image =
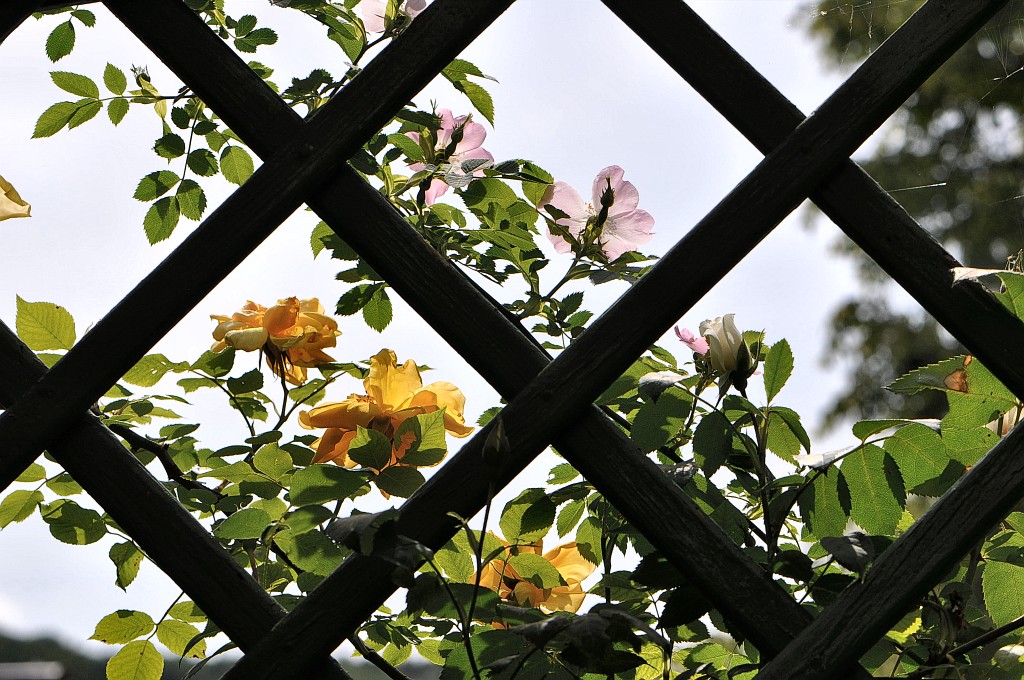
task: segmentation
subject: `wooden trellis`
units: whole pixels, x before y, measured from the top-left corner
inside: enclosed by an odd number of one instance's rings
[[[394,592],[386,561],[354,554],[287,615],[87,409],[290,214],[305,202],[352,247],[509,402],[502,415],[514,451],[497,480],[503,487],[551,443],[769,659],[759,679],[867,677],[856,661],[1024,495],[1024,431],[1018,428],[1005,438],[877,561],[863,582],[848,589],[815,620],[754,564],[592,401],[807,196],[1019,397],[1024,399],[1024,326],[978,284],[949,285],[955,261],[848,157],[915,89],[1002,7],[1007,0],[931,0],[869,58],[812,116],[806,118],[680,0],[602,0],[608,7],[761,150],[767,157],[651,270],[554,361],[491,299],[426,243],[345,161],[511,4],[513,0],[437,0],[316,115],[305,122],[180,0],[104,0],[104,4],[265,160],[263,166],[102,320],[49,372],[5,325],[0,327],[0,491],[46,448],[155,561],[246,654],[225,677],[234,680],[347,677],[329,655]],[[435,550],[457,531],[449,513],[472,517],[486,502],[489,477],[480,451],[490,429],[482,429],[401,507],[397,531]],[[0,4],[0,40],[31,12],[67,4],[46,0],[6,0]]]

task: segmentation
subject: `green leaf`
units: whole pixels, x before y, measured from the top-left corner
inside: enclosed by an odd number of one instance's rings
[[[184,155],[186,148],[185,140],[177,134],[173,133],[168,133],[159,138],[155,143],[153,149],[155,153],[159,156],[170,160]]]
[[[393,315],[392,304],[387,294],[386,290],[383,286],[379,286],[374,292],[372,296],[363,307],[362,312],[364,320],[370,327],[378,332],[382,332],[390,323]]]
[[[951,427],[959,429],[968,429],[984,425],[1016,406],[1016,398],[999,380],[978,361],[969,357],[965,360],[959,388],[966,387],[966,391],[955,390],[947,391],[947,399],[949,403],[949,410],[943,420],[943,427]]]
[[[256,391],[263,387],[264,383],[264,378],[262,372],[258,369],[252,369],[241,376],[236,378],[228,378],[227,383],[227,387],[230,392],[235,395],[247,394]]]
[[[196,623],[203,623],[207,621],[207,617],[198,607],[194,602],[188,601],[182,601],[172,606],[168,613],[174,619],[181,621]]]
[[[168,238],[172,233],[178,222],[180,215],[179,205],[176,197],[165,197],[156,201],[147,212],[143,224],[148,240],[151,245]]]
[[[237,185],[243,184],[254,172],[254,166],[253,159],[247,151],[239,146],[232,145],[224,147],[220,158],[221,172],[228,181]]]
[[[113,99],[108,102],[107,111],[110,121],[116,126],[123,120],[129,109],[129,103],[127,99],[117,98],[118,99]]]
[[[108,661],[106,668],[107,680],[158,680],[162,677],[164,661],[162,656],[150,641],[134,641],[124,647]]]
[[[106,525],[99,513],[94,510],[82,507],[73,501],[65,500],[58,500],[52,504],[42,513],[44,521],[48,524],[50,533],[61,542],[76,545],[85,545],[93,543],[103,538],[107,532]]]
[[[258,22],[257,17],[250,15],[244,15],[237,20],[235,28],[235,35],[238,37],[242,37],[249,33],[254,29]]]
[[[75,104],[70,102],[58,102],[49,107],[41,114],[36,123],[32,136],[32,138],[40,138],[52,136],[69,124],[71,120],[77,112],[79,107]]]
[[[75,495],[83,492],[83,488],[74,480],[70,474],[63,472],[47,481],[46,486],[57,495],[62,496],[66,496]]]
[[[946,427],[944,422],[941,437],[945,446],[946,452],[950,457],[965,466],[973,466],[994,446],[999,442],[1000,438],[996,433],[986,427],[980,427],[969,429],[959,429],[952,427]]]
[[[179,184],[176,195],[177,201],[182,215],[191,220],[195,221],[199,221],[205,211],[207,204],[205,193],[201,186],[193,180],[185,179]]]
[[[455,88],[466,95],[475,109],[484,116],[491,125],[494,126],[494,106],[492,97],[484,88],[477,84],[466,80],[459,80],[452,83]]]
[[[838,469],[830,468],[815,478],[811,489],[802,493],[798,500],[802,518],[816,537],[838,536],[844,533],[848,520],[847,513],[843,506],[839,486],[841,474]]]
[[[297,403],[301,403],[307,406],[312,406],[316,404],[324,398],[326,381],[321,378],[314,378],[309,380],[303,385],[289,390],[288,394],[290,399]]]
[[[542,488],[531,488],[525,490],[516,498],[508,502],[503,509],[499,524],[506,539],[511,543],[527,543],[541,539],[550,529],[555,519],[555,505]]]
[[[132,541],[113,544],[107,554],[116,567],[116,576],[115,585],[124,590],[134,581],[139,571],[144,555]]]
[[[354,496],[366,485],[367,477],[365,473],[348,470],[334,465],[316,464],[297,471],[292,475],[289,496],[293,505],[317,505]]]
[[[580,523],[575,538],[580,555],[593,564],[600,564],[603,556],[602,549],[603,532],[599,521],[594,516],[588,516]]]
[[[348,457],[355,462],[363,466],[377,470],[384,468],[391,461],[392,447],[391,441],[383,434],[374,430],[358,427],[356,436],[349,445]]]
[[[44,467],[37,463],[33,463],[28,467],[15,479],[16,482],[25,483],[29,483],[43,480],[46,476],[46,472]]]
[[[718,410],[705,414],[700,420],[694,433],[693,446],[696,462],[706,476],[710,476],[723,465],[732,449],[732,444],[734,435],[731,424],[727,418]]]
[[[127,80],[123,71],[112,64],[107,63],[103,75],[103,80],[105,85],[110,92],[116,95],[123,95],[127,85]]]
[[[275,443],[271,443],[259,448],[253,459],[253,465],[258,471],[262,472],[275,481],[279,480],[286,473],[293,469],[293,463],[291,455]]]
[[[247,53],[252,53],[256,52],[257,48],[262,45],[271,45],[276,43],[278,38],[276,32],[269,28],[260,28],[252,31],[243,37],[234,40],[234,45],[239,51]]]
[[[319,254],[326,247],[323,239],[334,234],[333,230],[324,222],[320,220],[314,228],[311,234],[311,248],[315,259]]]
[[[67,123],[68,128],[72,129],[86,122],[98,114],[102,107],[102,103],[96,100],[83,99],[73,104],[74,109]]]
[[[76,339],[75,325],[72,315],[64,308],[51,302],[28,302],[18,296],[16,296],[16,331],[19,338],[33,351],[42,351],[54,349],[71,349]]]
[[[769,404],[779,392],[791,376],[794,366],[793,354],[787,341],[782,339],[771,346],[764,361],[764,386]]]
[[[170,371],[179,372],[187,370],[190,365],[186,362],[172,362],[161,354],[151,354],[144,357],[122,377],[124,381],[136,386],[147,387],[153,386]]]
[[[801,446],[800,439],[794,434],[786,420],[776,410],[770,410],[769,415],[766,447],[777,456],[789,462],[794,463],[794,457],[800,454]]]
[[[244,461],[227,464],[202,473],[198,476],[201,478],[213,478],[231,482],[239,483],[245,481],[261,482],[266,480],[254,470],[250,464]]]
[[[214,528],[213,532],[215,536],[224,539],[255,539],[260,538],[271,522],[267,511],[255,508],[244,508],[229,516]]]
[[[70,20],[56,26],[47,38],[45,45],[45,51],[48,58],[53,62],[55,62],[67,55],[73,50],[75,43],[75,28]]]
[[[207,177],[215,175],[219,172],[219,166],[216,157],[210,149],[201,148],[192,151],[187,155],[186,163],[190,170],[200,177]]]
[[[529,553],[521,553],[511,557],[507,562],[522,578],[541,588],[553,588],[566,583],[558,571],[550,562],[540,555]]]
[[[50,73],[51,78],[55,85],[61,89],[72,94],[82,97],[95,99],[99,97],[99,91],[98,87],[94,81],[88,77],[70,72],[59,71],[55,71]]]
[[[332,513],[328,508],[318,505],[310,505],[298,508],[287,515],[284,520],[291,532],[296,535],[316,528],[328,520],[332,517]]]
[[[388,467],[381,471],[373,480],[380,490],[390,495],[407,498],[413,494],[425,481],[423,474],[416,468],[398,465]]]
[[[14,523],[20,522],[31,516],[39,505],[44,499],[43,494],[37,490],[15,490],[0,502],[0,529]]]
[[[281,530],[275,534],[274,541],[285,553],[292,562],[301,569],[323,576],[327,576],[340,564],[343,555],[341,548],[320,531],[309,531],[299,534],[286,530]]]
[[[683,426],[692,406],[692,398],[679,388],[669,388],[653,401],[644,403],[639,410],[633,422],[630,432],[630,437],[640,450],[645,453],[653,451],[666,444]]]
[[[568,503],[559,511],[556,524],[557,531],[560,538],[568,534],[572,529],[576,527],[583,515],[586,508],[586,499],[575,499]]]
[[[840,466],[850,490],[851,504],[850,518],[870,534],[889,535],[894,531],[902,515],[905,493],[896,463],[880,447],[868,445],[846,456]]]
[[[989,561],[985,563],[982,579],[982,583],[985,605],[995,626],[1002,626],[1014,620],[1024,612],[1024,567],[1004,562],[994,561]]]
[[[205,373],[213,377],[222,377],[226,375],[231,371],[235,356],[235,352],[234,348],[229,347],[219,352],[207,351],[191,366],[192,370]]]
[[[74,9],[71,13],[72,16],[82,22],[85,26],[90,27],[94,26],[96,21],[95,15],[91,11],[83,9]]]
[[[402,458],[402,464],[416,467],[431,466],[441,462],[447,453],[447,442],[445,434],[444,417],[444,410],[439,410],[432,413],[420,414],[403,422],[396,431],[394,439],[398,443],[407,432],[415,438]]]
[[[108,644],[124,644],[152,632],[155,626],[153,619],[144,612],[132,610],[120,610],[105,616],[97,623],[94,633],[89,639],[98,641]]]
[[[887,439],[883,447],[897,463],[907,489],[911,490],[924,482],[940,476],[950,460],[942,439],[935,431],[921,424],[911,423],[900,429]]]
[[[188,651],[188,658],[201,659],[205,657],[206,647],[206,639],[201,639],[189,648],[189,644],[200,632],[198,628],[188,623],[173,619],[167,619],[158,624],[156,633],[158,640],[174,654],[183,658]]]
[[[161,170],[146,175],[140,181],[133,196],[137,200],[145,202],[153,201],[161,196],[175,186],[180,181],[180,177],[174,172],[167,170]]]

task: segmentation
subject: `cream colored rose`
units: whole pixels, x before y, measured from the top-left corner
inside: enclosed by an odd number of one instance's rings
[[[31,206],[23,200],[13,186],[0,175],[0,221],[12,218],[23,217],[30,217]]]
[[[736,370],[739,366],[741,354],[750,354],[744,343],[742,334],[735,325],[734,319],[735,315],[730,313],[724,316],[702,322],[699,328],[701,335],[705,337],[708,342],[709,348],[708,354],[712,367],[716,372],[725,373]],[[749,362],[749,358],[744,359]]]

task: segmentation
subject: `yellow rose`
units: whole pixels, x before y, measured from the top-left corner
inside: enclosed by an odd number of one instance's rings
[[[317,452],[312,462],[321,463],[331,461],[350,468],[357,465],[347,457],[348,449],[359,427],[376,430],[391,439],[402,422],[421,414],[432,413],[444,407],[444,424],[447,432],[457,437],[467,437],[474,429],[465,425],[464,418],[465,397],[456,386],[448,382],[435,382],[424,387],[415,361],[410,359],[399,367],[395,351],[383,349],[371,359],[369,375],[364,382],[365,395],[351,395],[344,401],[324,404],[299,414],[300,424],[307,429],[328,428],[323,436],[313,444]],[[412,442],[402,441],[394,447],[391,462],[384,467],[401,464],[401,458]]]
[[[505,552],[485,565],[480,576],[480,585],[495,591],[504,600],[517,606],[539,608],[546,612],[559,611],[578,612],[586,595],[580,583],[596,569],[595,565],[582,556],[575,542],[564,544],[542,554],[543,547],[540,541],[532,544],[510,547],[508,543],[499,538],[506,548]],[[524,553],[539,554],[558,571],[566,585],[542,589],[519,575],[509,562],[512,556]]]
[[[302,300],[290,297],[269,308],[250,301],[230,317],[211,315],[211,319],[219,322],[213,333],[215,341],[212,351],[221,351],[229,346],[242,351],[262,351],[275,374],[282,376],[290,383],[300,385],[307,381],[306,369],[334,361],[322,348],[336,346],[336,337],[340,335],[336,321],[325,314],[317,298]]]
[[[31,206],[23,200],[13,186],[0,175],[0,222],[9,218],[26,217],[30,217]]]

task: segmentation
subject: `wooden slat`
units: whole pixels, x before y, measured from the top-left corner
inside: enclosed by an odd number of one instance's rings
[[[44,0],[6,0],[0,4],[0,44],[33,12],[41,8]]]
[[[726,536],[605,418],[594,408],[558,447],[591,480],[608,491],[607,496],[637,526],[649,527],[644,533],[701,586],[740,629],[768,654],[778,650],[810,619],[789,597],[765,578],[762,570],[743,556]],[[434,327],[446,334],[457,351],[509,399],[550,360],[519,325],[510,323],[497,303],[487,298],[432,248],[370,187],[349,169],[307,202],[351,245]],[[152,5],[114,4],[116,15],[157,54],[166,55],[167,65],[192,87],[242,137],[267,154],[297,131],[300,121],[274,94],[256,95],[256,90],[270,91],[239,58],[214,37],[201,41],[191,53],[205,55],[201,64],[175,48],[174,32],[162,27],[193,20],[179,11],[177,3],[164,3],[156,16]],[[454,511],[464,516],[475,514],[485,501],[486,483],[482,469],[470,469],[458,479],[443,471],[438,479],[441,498],[457,494],[464,502],[457,508],[445,506],[431,510],[424,502],[414,506],[413,516],[430,520],[415,529],[417,538],[437,548],[455,531],[445,512]],[[363,608],[353,607],[352,593],[336,595],[339,606],[328,606],[327,620],[309,627],[322,636],[335,629],[322,648],[332,648],[375,610],[395,588],[386,581],[372,584],[350,577],[351,565],[335,580],[357,584]],[[641,468],[623,485],[621,470],[628,463]],[[450,324],[452,318],[474,318],[473,327]],[[281,112],[259,111],[250,103],[257,100]],[[227,92],[219,82],[246,83]],[[291,119],[283,129],[267,121]],[[515,470],[523,468],[530,458],[519,457]],[[651,497],[661,498],[656,508],[648,505]],[[684,532],[675,531],[676,526],[694,527]],[[262,669],[269,660],[254,663]],[[248,107],[238,112],[240,100]],[[756,601],[760,607],[741,606]],[[301,635],[307,647],[311,638]]]
[[[810,197],[836,224],[953,335],[1001,379],[1016,394],[1024,399],[1024,368],[1015,349],[1024,345],[1024,325],[981,285],[970,281],[952,287],[951,269],[961,264],[951,255],[857,165],[850,160]],[[697,14],[681,2],[664,3],[657,0],[603,0],[605,4],[762,152],[767,154],[804,120],[804,115],[706,24]]]
[[[210,535],[124,447],[95,416],[86,413],[68,432],[49,447],[50,453],[142,548],[150,559],[179,585],[243,651],[252,648],[284,615],[284,611],[235,561]],[[0,408],[13,402],[47,371],[42,362],[0,320]],[[321,668],[325,678],[348,678],[335,663],[333,671]]]
[[[6,488],[34,458],[134,364],[201,299],[279,225],[373,133],[389,121],[394,112],[422,88],[512,1],[504,0],[482,3],[471,0],[437,0],[356,78],[302,128],[302,132],[284,147],[218,208],[179,247],[104,317],[43,379],[0,416],[0,489]]]

